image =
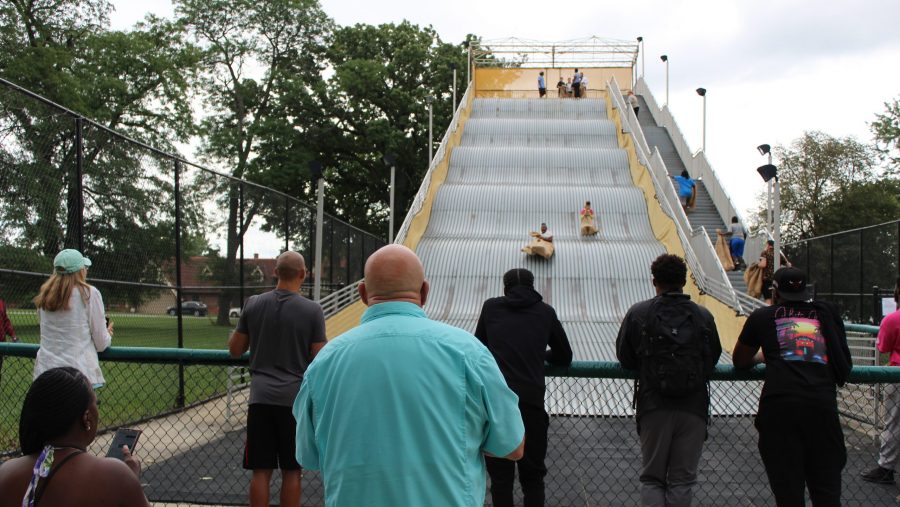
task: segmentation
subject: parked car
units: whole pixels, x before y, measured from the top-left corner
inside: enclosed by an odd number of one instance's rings
[[[208,313],[208,308],[206,304],[198,301],[186,301],[181,304],[182,315],[206,316]],[[171,316],[177,315],[177,308],[173,306],[168,308],[166,313]]]
[[[241,308],[237,307],[234,307],[229,309],[229,317],[235,318],[240,317],[241,312]]]

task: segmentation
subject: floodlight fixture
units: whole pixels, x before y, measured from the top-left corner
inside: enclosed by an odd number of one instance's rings
[[[382,159],[386,166],[391,167],[396,165],[396,164],[397,155],[391,152],[388,152],[383,155]]]
[[[661,55],[660,58],[662,62],[667,62],[668,60],[668,56],[664,54],[665,55]]]
[[[702,97],[705,97],[707,91],[706,89],[701,87],[696,89],[697,94]]]
[[[777,167],[772,164],[767,164],[757,168],[757,171],[766,183],[774,178],[777,180]]]
[[[769,144],[762,144],[757,147],[758,152],[762,155],[766,155],[771,153],[771,148]]]
[[[316,160],[310,161],[308,166],[312,177],[314,181],[316,181],[323,178],[323,165],[320,161]]]

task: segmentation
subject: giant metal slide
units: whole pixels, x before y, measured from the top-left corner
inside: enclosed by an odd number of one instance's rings
[[[425,309],[431,317],[473,332],[483,300],[502,294],[502,274],[510,268],[525,267],[534,272],[536,288],[555,309],[568,334],[577,360],[615,360],[614,344],[619,324],[631,304],[654,295],[649,275],[650,261],[665,251],[652,232],[643,193],[633,185],[625,150],[619,148],[615,124],[607,117],[606,100],[593,98],[577,100],[475,99],[458,147],[451,154],[446,180],[436,193],[428,226],[416,249],[425,266],[433,290]],[[538,230],[541,222],[546,222],[554,235],[555,254],[550,260],[525,255],[519,249],[530,241],[529,232]],[[585,202],[590,200],[598,218],[599,235],[579,236],[579,212]]]
[[[615,340],[622,319],[631,305],[654,295],[649,266],[657,256],[679,246],[671,226],[668,233],[660,230],[661,209],[653,190],[647,191],[646,169],[638,164],[611,112],[606,93],[597,98],[554,99],[468,98],[465,114],[458,114],[436,158],[417,198],[397,239],[415,250],[422,260],[432,289],[425,308],[430,318],[474,332],[483,300],[502,295],[502,274],[510,268],[525,267],[534,272],[536,289],[554,307],[571,341],[576,361],[616,361]],[[562,389],[550,389],[547,402],[550,413],[580,415],[626,415],[631,413],[630,381],[609,379],[561,379]],[[547,223],[554,236],[555,255],[549,260],[520,252],[543,221]],[[748,392],[741,400],[721,398],[713,389],[713,413],[750,413],[756,394]],[[356,324],[364,307],[359,302],[329,319],[330,336]],[[586,200],[592,202],[600,231],[596,236],[580,236],[579,213]],[[721,330],[736,328],[734,310],[704,295],[706,307],[712,306]],[[700,295],[691,280],[688,288]],[[668,245],[657,239],[669,235]]]

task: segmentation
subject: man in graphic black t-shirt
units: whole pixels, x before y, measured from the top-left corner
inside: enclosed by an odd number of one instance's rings
[[[805,273],[789,266],[774,273],[773,289],[776,305],[757,309],[748,318],[732,354],[736,368],[747,368],[758,362],[766,362],[765,380],[755,423],[759,433],[759,450],[778,506],[804,505],[804,487],[808,488],[814,506],[840,506],[841,472],[846,462],[844,438],[838,415],[836,396],[837,386],[843,385],[851,369],[850,358],[843,322],[833,305],[822,302],[809,302]]]

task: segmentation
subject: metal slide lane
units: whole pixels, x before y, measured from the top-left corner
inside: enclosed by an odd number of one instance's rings
[[[615,360],[614,343],[620,322],[630,305],[655,294],[649,280],[649,264],[665,249],[654,239],[641,190],[632,185],[626,153],[618,147],[615,124],[607,118],[605,100],[476,99],[459,146],[452,153],[447,179],[437,192],[428,226],[417,249],[433,289],[426,310],[431,317],[473,332],[483,300],[502,294],[502,274],[510,268],[525,267],[535,273],[537,289],[556,310],[569,335],[577,360]],[[526,256],[519,250],[530,241],[528,233],[539,229],[540,222],[546,222],[553,233],[556,252],[551,260]],[[596,212],[600,234],[592,237],[579,236],[579,211],[588,199]]]

